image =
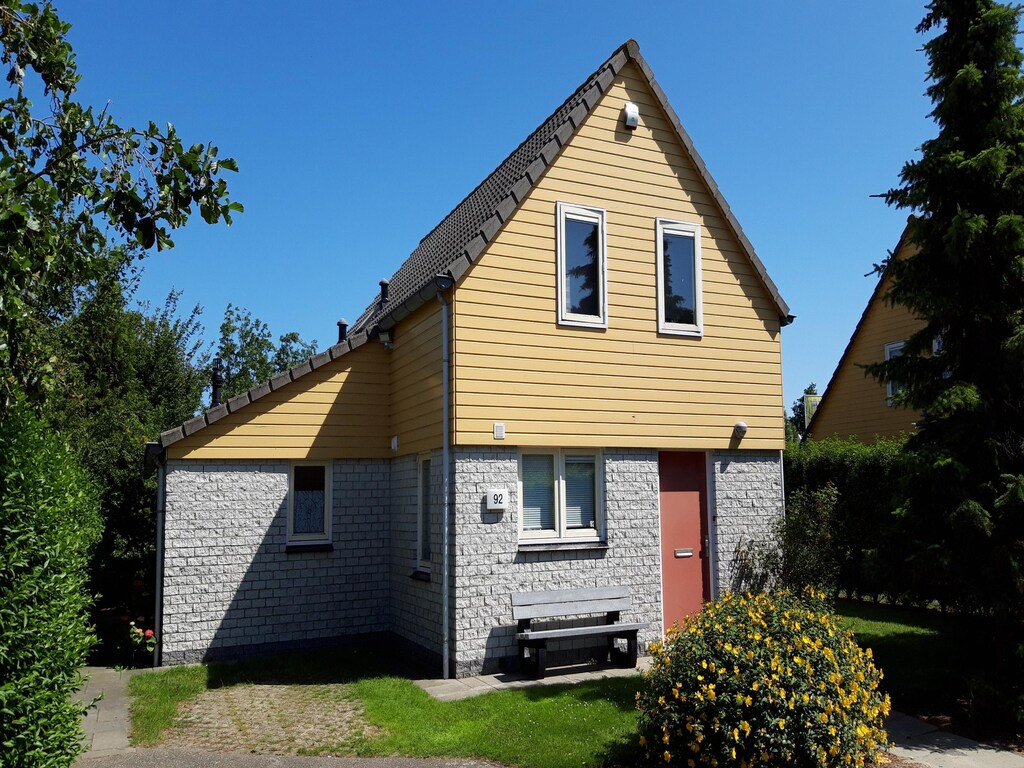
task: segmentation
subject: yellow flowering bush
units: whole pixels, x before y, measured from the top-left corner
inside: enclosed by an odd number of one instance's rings
[[[824,593],[808,590],[801,597],[788,593],[745,595],[727,594],[667,633],[666,640],[651,645],[652,661],[637,695],[641,743],[652,763],[692,766],[863,766],[874,761],[887,744],[884,721],[890,710],[889,698],[879,689],[882,673],[873,665],[870,650],[863,651],[829,611]]]

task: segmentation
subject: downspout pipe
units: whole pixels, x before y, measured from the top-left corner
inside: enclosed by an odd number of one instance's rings
[[[157,485],[155,560],[154,576],[155,580],[154,630],[157,640],[153,653],[153,667],[159,667],[162,663],[162,626],[163,612],[162,608],[164,557],[164,538],[166,503],[166,453],[158,443],[147,443],[147,464],[151,461],[156,464],[158,487]]]
[[[438,300],[441,304],[442,334],[442,588],[442,651],[443,679],[450,679],[450,578],[450,501],[451,491],[450,468],[450,351],[449,333],[450,319],[450,307],[443,294],[454,286],[454,279],[444,273],[434,277]]]

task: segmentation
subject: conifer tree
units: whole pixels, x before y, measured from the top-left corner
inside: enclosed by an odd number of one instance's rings
[[[910,233],[917,252],[884,265],[893,281],[889,302],[909,308],[925,325],[907,341],[903,356],[868,368],[877,378],[899,384],[898,402],[922,412],[916,436],[909,443],[921,466],[905,511],[915,531],[924,532],[913,555],[921,569],[932,569],[939,593],[920,597],[987,611],[1018,625],[1024,620],[1024,254],[1024,57],[1016,44],[1021,9],[987,0],[932,0],[917,31],[937,33],[924,44],[937,136],[923,143],[920,157],[904,165],[900,186],[886,193],[887,202],[914,214]]]

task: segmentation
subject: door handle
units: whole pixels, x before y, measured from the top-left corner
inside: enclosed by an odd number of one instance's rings
[[[695,551],[691,548],[684,548],[680,549],[675,549],[674,554],[675,558],[688,558],[693,557]]]

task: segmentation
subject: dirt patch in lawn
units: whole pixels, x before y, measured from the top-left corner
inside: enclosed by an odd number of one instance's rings
[[[212,752],[244,752],[256,754],[294,754],[301,750],[314,750],[323,754],[349,755],[355,743],[379,734],[379,730],[365,722],[361,706],[350,698],[344,685],[281,685],[245,684],[205,691],[187,705],[173,727],[165,733],[161,746]]]

